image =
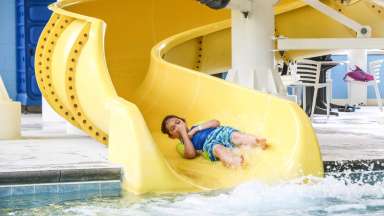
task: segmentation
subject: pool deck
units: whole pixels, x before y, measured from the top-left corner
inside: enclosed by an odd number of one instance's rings
[[[384,170],[384,113],[380,112],[377,107],[363,107],[351,113],[339,112],[339,117],[331,116],[328,120],[326,117],[320,116],[315,117],[314,123],[313,125],[319,140],[320,145],[323,158],[325,162],[325,172],[338,172],[346,170],[354,171],[359,170],[367,170],[371,171],[380,170]]]
[[[66,123],[53,123],[43,124],[41,115],[35,114],[22,115],[22,139],[16,140],[8,140],[0,141],[0,185],[9,184],[49,183],[62,182],[94,181],[105,180],[116,180],[121,178],[121,167],[108,161],[107,156],[108,150],[106,146],[97,142],[83,134],[67,134]]]
[[[346,160],[351,160],[384,159],[384,113],[381,113],[377,107],[363,107],[363,108],[352,113],[340,113],[340,116],[336,117],[332,116],[328,120],[324,117],[316,117],[313,125],[317,134],[321,147],[322,154],[325,161]]]
[[[43,125],[41,115],[31,114],[22,116],[22,140],[0,141],[0,184],[29,183],[39,183],[39,179],[44,182],[60,182],[106,180],[115,180],[121,177],[120,166],[109,162],[107,158],[107,147],[93,140],[85,135],[71,135],[67,133],[65,124],[52,123]],[[327,121],[326,117],[315,117],[314,127],[318,135],[326,171],[330,172],[353,167],[360,169],[379,169],[384,170],[384,115],[380,113],[377,107],[365,107],[353,113],[340,113],[340,117],[330,117]]]

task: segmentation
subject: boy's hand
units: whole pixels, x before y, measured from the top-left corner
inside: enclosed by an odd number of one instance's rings
[[[193,129],[188,132],[188,135],[191,140],[192,138],[198,131],[197,127],[194,127]]]
[[[182,123],[178,124],[174,127],[176,127],[176,132],[177,130],[179,134],[182,135],[183,133],[187,133],[186,130],[185,124],[180,124]]]

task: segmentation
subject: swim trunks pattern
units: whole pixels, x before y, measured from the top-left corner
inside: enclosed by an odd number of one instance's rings
[[[222,126],[221,126],[212,131],[207,137],[203,145],[203,151],[208,153],[209,158],[212,162],[217,160],[215,156],[214,157],[213,149],[215,145],[220,144],[228,148],[234,148],[235,146],[231,141],[231,137],[232,133],[238,131],[235,129],[230,127]]]

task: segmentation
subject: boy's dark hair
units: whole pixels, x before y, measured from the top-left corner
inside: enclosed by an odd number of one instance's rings
[[[185,121],[186,120],[182,118],[175,115],[167,115],[163,120],[161,126],[161,130],[163,134],[167,134],[169,137],[170,135],[169,131],[166,126],[168,120],[172,118],[177,118],[183,121],[184,123]]]

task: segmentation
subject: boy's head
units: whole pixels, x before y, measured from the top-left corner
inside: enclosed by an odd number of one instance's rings
[[[161,126],[161,130],[163,134],[167,134],[169,137],[173,139],[180,138],[180,135],[178,131],[176,126],[181,123],[184,122],[185,124],[186,120],[182,118],[175,115],[167,115],[163,120]]]

